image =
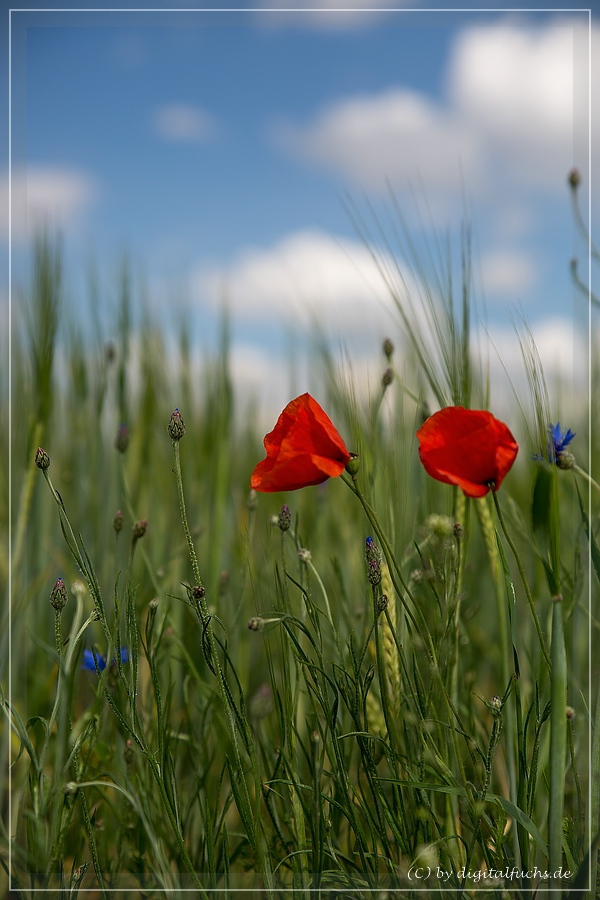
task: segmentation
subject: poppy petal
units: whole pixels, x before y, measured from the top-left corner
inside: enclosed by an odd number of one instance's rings
[[[306,393],[291,401],[280,415],[273,431],[266,435],[264,442],[267,457],[255,467],[251,480],[251,487],[258,491],[271,492],[297,489],[311,485],[319,484],[331,477],[341,475],[350,456],[341,437],[324,411],[310,394]]]
[[[518,452],[518,446],[508,427],[486,410],[468,410],[462,407],[447,407],[432,415],[417,432],[420,443],[419,452],[421,461],[428,474],[439,481],[459,486],[468,497],[481,497],[488,493],[491,483],[495,492],[513,464]]]

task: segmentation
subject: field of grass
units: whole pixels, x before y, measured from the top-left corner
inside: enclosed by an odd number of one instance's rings
[[[3,537],[11,530],[10,555],[0,556],[0,576],[10,589],[0,632],[3,718],[0,859],[14,896],[32,897],[45,888],[60,896],[160,896],[188,888],[197,896],[253,896],[344,897],[525,897],[533,892],[595,897],[600,797],[600,725],[594,730],[600,662],[597,654],[600,497],[595,483],[600,467],[585,401],[573,411],[547,395],[535,349],[524,327],[521,332],[529,389],[507,424],[519,437],[519,461],[497,492],[475,500],[429,476],[420,463],[415,432],[437,407],[489,408],[485,368],[471,352],[468,266],[455,308],[443,280],[422,300],[434,325],[435,358],[410,307],[399,310],[399,332],[380,354],[382,382],[365,403],[322,348],[319,401],[359,461],[358,473],[281,495],[250,492],[250,474],[265,454],[252,409],[239,405],[231,384],[226,333],[219,352],[195,378],[184,333],[174,362],[150,317],[131,325],[135,298],[125,270],[112,343],[99,327],[91,339],[63,308],[60,246],[43,236],[34,247],[32,285],[18,303],[12,342],[12,456],[0,482]],[[548,457],[548,426],[558,421],[576,432],[571,458],[532,461],[532,453]],[[167,427],[175,407],[182,412],[186,434],[173,441]],[[1,407],[3,459],[8,459],[8,408]],[[373,578],[368,554],[376,553],[381,579]]]

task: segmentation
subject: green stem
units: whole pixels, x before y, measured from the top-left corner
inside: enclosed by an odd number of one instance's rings
[[[551,662],[550,658],[543,635],[534,602],[524,569],[517,548],[508,531],[497,496],[496,492],[492,490],[492,495],[496,510],[499,522],[505,538],[513,553],[525,592],[529,606],[535,625],[542,653],[548,669],[551,671]]]
[[[573,469],[575,473],[579,475],[587,481],[594,489],[600,493],[600,485],[586,472],[578,466],[574,464]]]
[[[551,873],[557,871],[562,863],[562,844],[564,789],[567,742],[567,721],[566,717],[567,695],[567,665],[565,647],[562,602],[562,596],[553,597],[552,624],[552,661],[551,684],[550,753],[549,847],[549,865]]]
[[[264,835],[260,832],[261,824],[257,825],[252,810],[252,805],[246,781],[242,774],[245,769],[241,757],[236,726],[224,677],[218,655],[206,598],[203,591],[198,608],[209,644],[210,661],[217,678],[233,748],[237,770],[241,775],[240,780],[242,791],[241,796],[245,808],[244,815],[249,827],[248,837],[255,851],[265,879],[267,895],[272,897],[272,875],[269,857],[264,845]],[[188,522],[185,501],[178,440],[173,440],[174,465],[182,524],[184,529],[196,586],[202,586],[199,565]],[[252,739],[248,728],[247,743],[252,768],[255,777],[257,798],[262,795],[260,773]]]
[[[600,831],[600,676],[597,691],[592,743],[590,804],[587,831],[587,844],[589,848],[590,858],[591,883],[589,893],[589,900],[594,900],[596,893],[596,884],[598,861],[598,835]]]

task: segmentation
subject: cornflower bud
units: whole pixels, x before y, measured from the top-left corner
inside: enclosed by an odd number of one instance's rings
[[[121,510],[118,510],[114,517],[113,522],[113,527],[114,531],[118,534],[122,530],[123,524],[123,515]]]
[[[381,594],[377,601],[377,610],[379,614],[383,613],[387,608],[389,604],[389,600],[387,594]]]
[[[200,602],[206,596],[206,589],[202,584],[198,584],[191,587],[191,595],[195,602]]]
[[[248,629],[256,632],[262,630],[264,626],[264,620],[260,617],[256,616],[249,619],[247,625]]]
[[[382,558],[380,550],[375,544],[372,537],[368,536],[366,540],[365,545],[365,558],[367,563],[368,573],[368,578],[372,586],[375,587],[381,582],[381,564]]]
[[[185,430],[185,425],[181,414],[176,407],[170,418],[168,425],[168,431],[169,435],[173,441],[179,441],[184,436]]]
[[[282,507],[277,519],[277,524],[280,530],[284,532],[290,529],[292,519],[290,511],[288,506],[284,504]]]
[[[115,446],[117,450],[121,453],[125,453],[129,445],[129,433],[127,427],[124,423],[121,423],[118,430],[117,435],[115,439]]]
[[[273,709],[273,696],[271,688],[268,684],[262,684],[257,690],[250,700],[249,707],[250,714],[253,718],[262,719],[271,713]]]
[[[382,378],[381,382],[383,387],[386,388],[391,384],[393,380],[394,374],[392,369],[388,367],[384,372]]]
[[[386,338],[383,342],[382,348],[385,355],[388,361],[390,361],[394,351],[394,346],[390,338]]]
[[[575,458],[573,454],[568,451],[561,451],[557,456],[556,460],[556,464],[558,468],[565,470],[573,469],[575,465]]]
[[[145,535],[147,528],[147,520],[143,519],[137,521],[134,525],[132,531],[132,537],[135,542]]]
[[[464,526],[460,522],[456,522],[453,526],[453,534],[456,539],[460,541],[464,539]]]
[[[228,570],[222,570],[219,577],[218,590],[219,596],[223,596],[227,591],[229,584],[230,578]]]
[[[35,459],[35,463],[37,467],[43,471],[47,470],[50,465],[50,457],[44,449],[40,447],[36,452]]]
[[[50,594],[50,602],[52,606],[57,612],[61,612],[64,608],[68,600],[67,591],[63,579],[59,577],[56,582]]]
[[[129,770],[133,762],[134,758],[134,747],[132,742],[128,739],[125,744],[124,751],[124,758],[126,765]]]

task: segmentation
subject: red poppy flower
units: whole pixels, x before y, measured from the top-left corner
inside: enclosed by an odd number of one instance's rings
[[[310,394],[304,393],[289,403],[280,415],[274,430],[263,438],[268,457],[256,466],[251,478],[251,487],[262,492],[275,492],[298,489],[306,486],[320,484],[330,477],[340,476],[351,457],[341,437],[327,415]]]
[[[421,461],[429,475],[442,482],[459,486],[467,497],[481,497],[488,493],[491,482],[495,492],[513,464],[518,452],[518,446],[509,428],[486,410],[470,410],[460,407],[446,407],[432,415],[416,433],[420,442],[419,453]]]

